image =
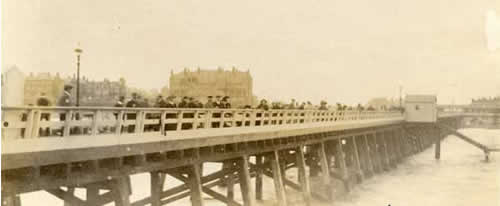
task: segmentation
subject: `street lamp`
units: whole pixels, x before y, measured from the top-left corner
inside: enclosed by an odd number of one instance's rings
[[[76,95],[76,105],[78,108],[79,104],[80,88],[80,56],[83,51],[82,49],[78,48],[77,47],[74,51],[77,55],[77,72]]]

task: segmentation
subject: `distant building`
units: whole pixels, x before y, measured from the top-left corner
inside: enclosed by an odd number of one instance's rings
[[[175,73],[172,72],[170,78],[170,84],[169,91],[170,95],[195,97],[204,102],[207,96],[231,96],[231,103],[233,107],[238,107],[246,105],[253,105],[256,99],[253,95],[253,87],[252,78],[249,71],[244,72],[240,71],[233,67],[231,71],[226,71],[221,68],[214,70],[202,70],[198,68],[196,71],[190,71],[186,68],[183,72]]]
[[[110,81],[109,79],[105,79],[102,81],[98,81],[90,80],[83,76],[80,80],[80,106],[113,106],[119,98],[119,96],[125,96],[127,93],[127,88],[125,79],[121,78],[117,81]],[[70,79],[66,79],[66,83],[74,86],[72,92],[73,102],[76,102],[76,78],[74,77]]]
[[[50,101],[51,105],[55,105],[59,97],[62,93],[64,86],[64,80],[60,77],[59,73],[53,76],[49,73],[39,73],[35,75],[31,72],[30,75],[25,78],[24,87],[24,105],[35,105],[42,92],[46,94],[45,95]]]
[[[25,75],[17,67],[13,66],[8,69],[7,71],[2,74],[1,85],[1,102],[2,106],[20,106],[24,105],[24,87]]]

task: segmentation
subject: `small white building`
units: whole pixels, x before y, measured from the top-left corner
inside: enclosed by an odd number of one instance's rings
[[[407,95],[405,99],[405,118],[407,122],[436,122],[437,118],[437,97],[434,95]]]

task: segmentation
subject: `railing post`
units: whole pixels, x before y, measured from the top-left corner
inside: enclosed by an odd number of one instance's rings
[[[36,110],[33,115],[35,116],[32,119],[33,124],[33,128],[31,132],[32,132],[30,138],[35,138],[39,137],[40,124],[41,118],[41,110]]]
[[[67,110],[66,112],[66,116],[65,118],[63,134],[62,136],[65,137],[70,135],[70,129],[71,129],[70,127],[72,119],[73,113],[73,111],[71,110]]]
[[[184,112],[183,111],[179,111],[177,115],[177,123],[176,127],[177,125],[176,131],[178,131],[182,130],[182,128],[183,120],[182,122]]]
[[[160,134],[162,135],[166,135],[166,127],[165,129],[166,121],[166,117],[167,113],[166,111],[162,111],[160,118]]]
[[[94,135],[92,136],[97,135],[98,125],[98,116],[100,112],[99,110],[95,110],[93,113],[92,123],[91,128],[92,126],[92,133],[90,134]]]
[[[122,127],[124,119],[124,115],[125,113],[122,109],[117,115],[116,129],[115,132],[116,135],[120,135],[122,131]]]

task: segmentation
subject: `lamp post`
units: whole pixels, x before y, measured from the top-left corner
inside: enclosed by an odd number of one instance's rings
[[[78,48],[77,48],[74,50],[77,55],[77,72],[76,95],[76,107],[80,106],[79,105],[79,103],[80,97],[79,99],[80,93],[80,56],[83,51],[82,49]]]

